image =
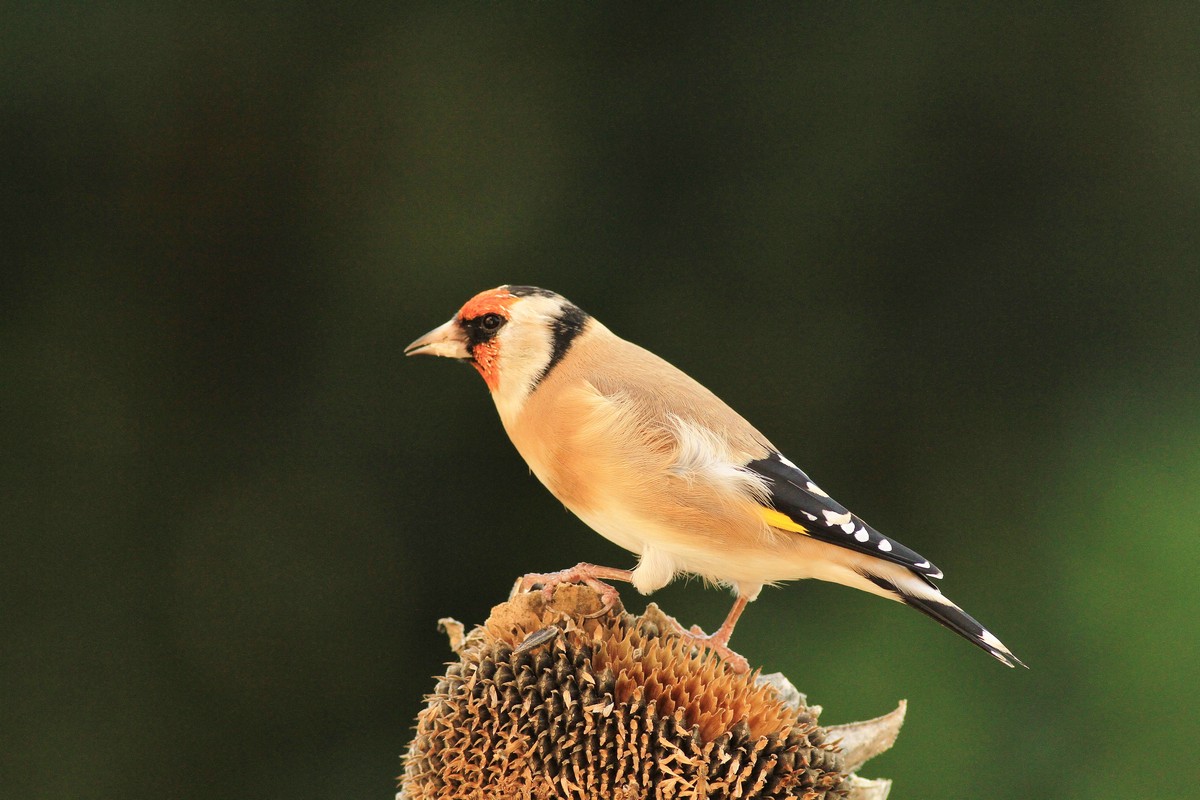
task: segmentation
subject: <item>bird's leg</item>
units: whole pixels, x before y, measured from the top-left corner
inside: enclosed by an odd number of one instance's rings
[[[632,582],[632,571],[584,563],[580,563],[573,567],[554,573],[533,573],[524,575],[520,581],[521,591],[528,591],[538,584],[542,584],[542,590],[547,598],[552,597],[554,588],[563,583],[583,583],[593,589],[601,596],[602,606],[600,610],[592,614],[587,614],[587,618],[599,617],[610,612],[619,600],[619,594],[616,588],[600,579]]]
[[[700,646],[708,647],[727,663],[737,673],[749,672],[748,660],[728,647],[728,643],[737,622],[748,602],[746,597],[739,595],[725,620],[717,631],[708,636],[695,624],[689,629],[684,629],[682,625],[674,621],[680,635]]]

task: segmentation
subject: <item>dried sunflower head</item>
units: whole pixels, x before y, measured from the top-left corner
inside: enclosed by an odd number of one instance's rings
[[[494,609],[487,622],[457,642],[458,662],[450,664],[418,717],[416,735],[407,753],[400,797],[415,800],[430,798],[597,799],[804,798],[847,798],[855,784],[848,774],[847,757],[817,721],[819,710],[787,697],[773,683],[751,674],[736,674],[716,658],[669,633],[674,628],[654,604],[636,619],[619,608],[589,619],[601,606],[596,592],[584,586],[561,585],[550,600],[539,592],[519,594]],[[865,760],[852,756],[851,767]]]

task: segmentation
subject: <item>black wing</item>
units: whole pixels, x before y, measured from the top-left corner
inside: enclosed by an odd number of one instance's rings
[[[893,539],[883,536],[826,494],[801,470],[778,453],[773,452],[766,458],[750,462],[745,467],[765,479],[770,495],[770,507],[803,529],[803,533],[814,538],[907,567],[928,582],[943,577],[943,573],[927,559]],[[786,525],[778,525],[785,529],[794,529]]]

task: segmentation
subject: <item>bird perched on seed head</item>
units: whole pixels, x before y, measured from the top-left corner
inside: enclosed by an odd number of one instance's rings
[[[485,291],[470,299],[449,321],[407,346],[406,355],[429,354],[469,361],[486,381],[506,432],[537,478],[569,509],[597,532],[640,557],[633,571],[583,564],[558,574],[526,576],[526,584],[581,580],[615,594],[601,579],[628,580],[644,595],[663,587],[682,572],[733,588],[738,598],[721,628],[710,637],[687,631],[744,670],[746,661],[728,648],[728,639],[746,603],[757,598],[763,585],[812,577],[860,589],[917,608],[1009,666],[1022,664],[1000,640],[943,595],[933,581],[943,575],[928,559],[871,527],[832,498],[749,423],[706,388],[663,359],[623,339],[560,295],[540,288],[511,285]]]

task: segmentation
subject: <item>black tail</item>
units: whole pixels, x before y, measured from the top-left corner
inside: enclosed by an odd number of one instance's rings
[[[961,609],[948,601],[943,603],[930,599],[913,596],[903,592],[897,592],[904,603],[924,613],[944,626],[957,633],[998,660],[1010,667],[1027,667],[997,638],[972,617]]]
[[[860,570],[861,575],[903,603],[920,611],[961,636],[1009,667],[1027,667],[997,638],[972,617],[943,596],[926,576],[916,572],[894,573],[907,586],[899,587],[894,579]]]

